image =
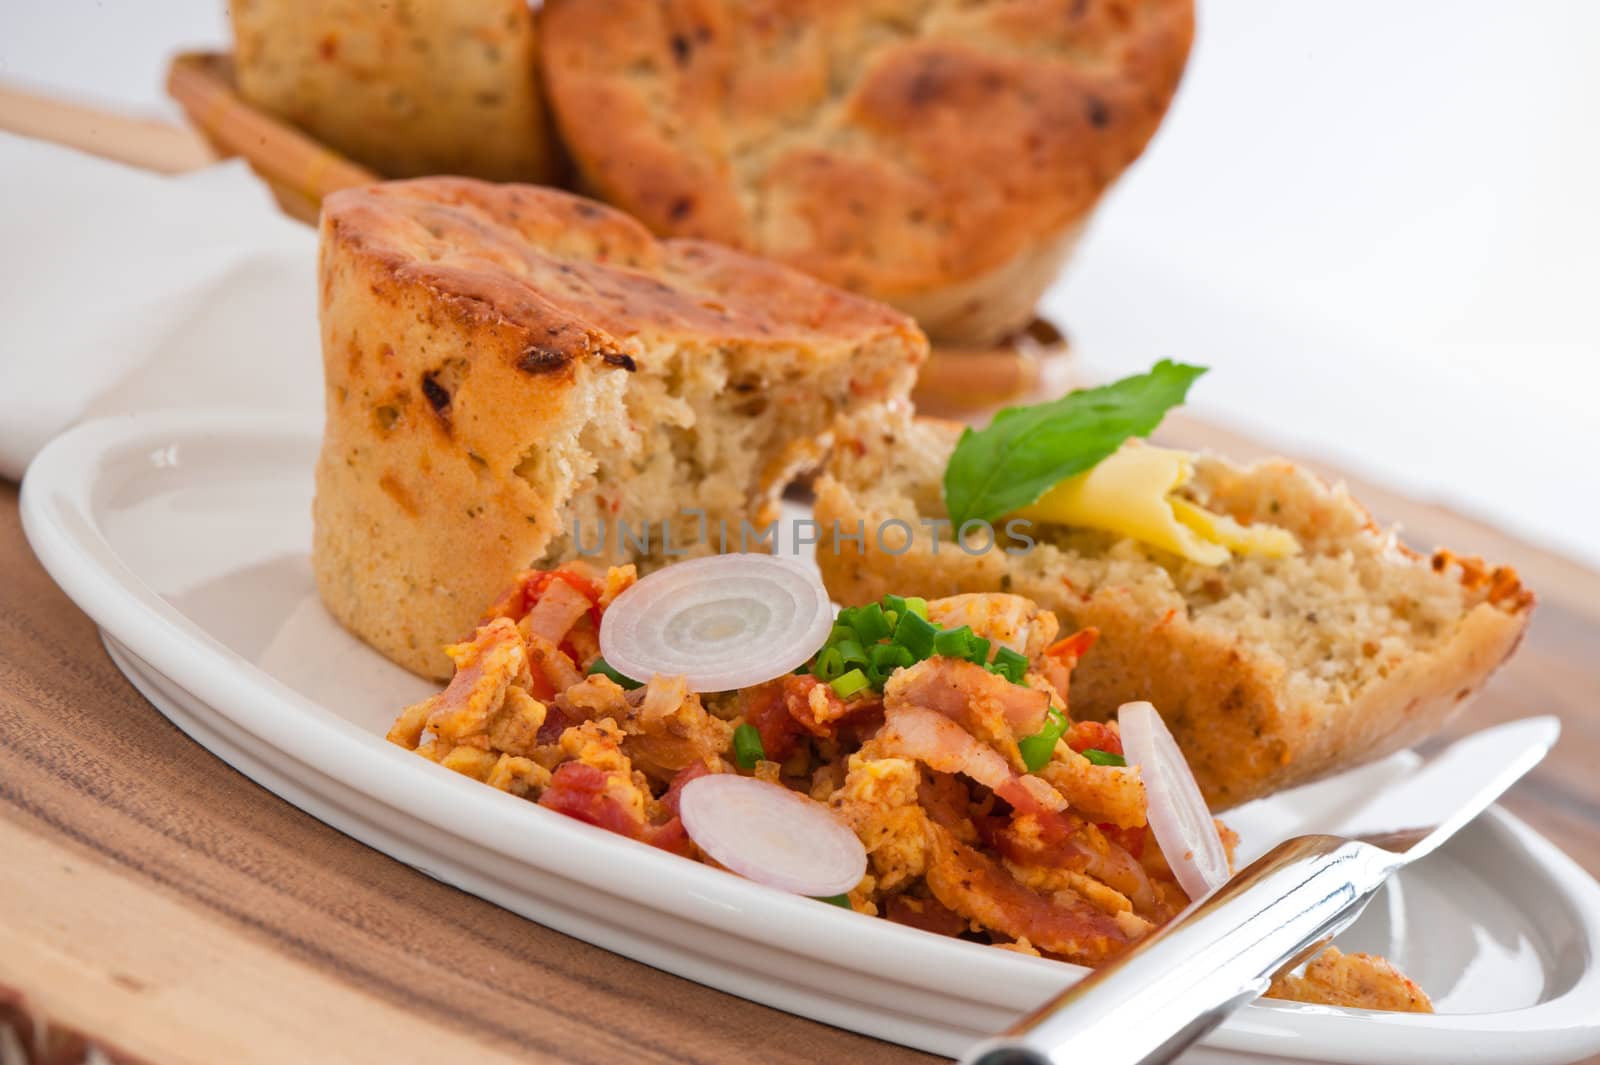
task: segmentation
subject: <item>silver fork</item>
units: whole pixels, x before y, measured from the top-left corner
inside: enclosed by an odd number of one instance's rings
[[[1393,872],[1435,850],[1542,760],[1560,733],[1557,718],[1540,716],[1488,729],[1455,743],[1393,789],[1385,791],[1347,822],[1348,832],[1297,836],[1281,843],[1113,963],[1100,968],[962,1059],[970,1065],[1144,1065],[1169,1061],[1267,988],[1273,973],[1304,960],[1352,923]],[[1425,824],[1423,828],[1362,832],[1369,824]]]

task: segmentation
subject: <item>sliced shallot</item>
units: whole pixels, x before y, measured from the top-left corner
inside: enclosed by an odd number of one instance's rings
[[[682,675],[695,692],[727,691],[752,685],[789,673],[810,659],[826,641],[834,620],[829,598],[814,568],[786,559],[760,554],[728,554],[673,564],[641,579],[609,605],[599,635],[602,656],[611,667],[627,677],[646,682],[655,674]]]
[[[1148,821],[1162,852],[1180,885],[1191,900],[1197,900],[1228,880],[1230,875],[1226,852],[1202,793],[1181,751],[1155,707],[1146,701],[1121,705],[1118,715],[1121,738],[1127,762],[1140,768],[1148,803]]]
[[[799,895],[822,897],[844,894],[857,886],[866,872],[867,855],[855,833],[834,818],[821,803],[776,784],[727,772],[698,777],[685,785],[679,797],[679,813],[687,834],[704,853],[726,868],[752,880]]]

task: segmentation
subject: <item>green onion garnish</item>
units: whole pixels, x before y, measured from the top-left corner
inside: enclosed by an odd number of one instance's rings
[[[830,682],[845,672],[845,666],[843,656],[836,647],[828,646],[818,653],[813,669],[813,673],[819,680]]]
[[[1092,764],[1103,766],[1115,766],[1122,767],[1127,765],[1125,757],[1121,755],[1095,748],[1088,748],[1081,752]]]
[[[841,698],[846,699],[859,692],[871,686],[867,675],[859,668],[853,668],[830,682],[833,690]]]
[[[1057,743],[1068,728],[1068,722],[1064,714],[1056,708],[1051,708],[1043,728],[1039,732],[1019,740],[1019,750],[1028,772],[1036,772],[1044,767],[1050,761]]]
[[[844,698],[868,687],[879,692],[893,672],[938,654],[978,664],[1013,683],[1024,684],[1029,663],[1024,655],[1002,647],[990,663],[991,641],[976,635],[968,625],[947,631],[929,621],[927,600],[920,597],[903,597],[890,594],[873,603],[841,609],[825,644],[805,670],[830,685]]]
[[[597,657],[590,665],[588,669],[588,675],[600,674],[606,676],[624,689],[631,690],[642,687],[642,683],[631,678],[625,676],[617,671],[606,662],[603,657]]]
[[[736,763],[742,768],[748,770],[753,769],[756,763],[765,759],[764,746],[758,729],[745,722],[735,729],[732,740]]]
[[[892,629],[886,617],[884,607],[877,603],[872,603],[858,608],[852,624],[861,643],[867,647],[891,636]]]
[[[843,894],[821,897],[815,897],[816,901],[821,901],[826,903],[848,909],[852,909],[847,895]]]
[[[856,665],[865,665],[870,661],[867,651],[863,648],[862,644],[853,638],[846,638],[832,645],[837,650],[845,666]]]
[[[935,637],[933,653],[945,657],[967,659],[974,634],[969,626],[964,625],[957,629],[940,631]]]
[[[997,651],[994,661],[990,667],[992,671],[1004,676],[1013,683],[1022,684],[1025,678],[1029,662],[1025,656],[1007,647],[1002,647]]]
[[[925,619],[913,613],[909,613],[901,618],[894,634],[894,643],[906,649],[919,661],[928,657],[933,653],[934,642],[940,630]]]

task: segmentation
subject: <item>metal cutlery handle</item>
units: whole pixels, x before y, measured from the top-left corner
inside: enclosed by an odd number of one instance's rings
[[[1271,974],[1306,950],[1349,925],[1399,862],[1398,856],[1372,846],[1335,836],[1311,835],[1288,840],[1260,858],[1198,904],[1109,965],[1104,966],[1012,1026],[1007,1032],[974,1048],[964,1060],[971,1065],[1069,1065],[1088,1061],[1100,1065],[1167,1062],[1212,1029],[1235,1009],[1264,992]]]

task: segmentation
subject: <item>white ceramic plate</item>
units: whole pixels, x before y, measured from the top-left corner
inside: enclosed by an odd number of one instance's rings
[[[22,512],[28,538],[49,572],[101,627],[115,662],[167,717],[230,765],[322,820],[412,866],[537,921],[648,964],[798,1014],[934,1052],[955,1054],[1076,978],[1081,969],[925,933],[781,893],[596,829],[465,779],[383,741],[396,709],[432,690],[345,634],[318,605],[306,557],[316,427],[210,412],[153,414],[88,423],[53,441],[35,461],[23,485]],[[1570,860],[1509,814],[1496,808],[1436,855],[1404,872],[1340,943],[1389,956],[1431,993],[1440,1011],[1434,1015],[1383,1014],[1264,1002],[1245,1007],[1192,1052],[1187,1061],[1487,1062],[1556,1063],[1600,1051],[1600,887]],[[1293,832],[1330,825],[1379,784],[1413,764],[1404,757],[1231,813],[1248,858]]]

